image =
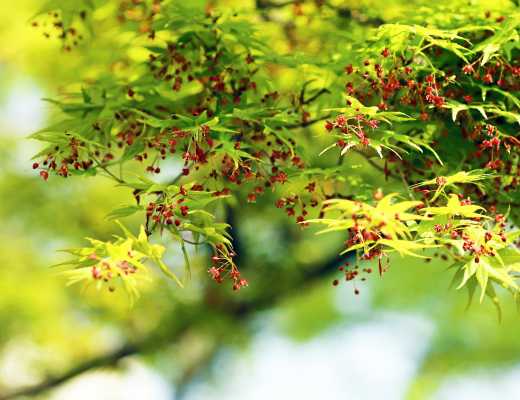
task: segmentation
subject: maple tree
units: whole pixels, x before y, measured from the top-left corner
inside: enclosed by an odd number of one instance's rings
[[[233,9],[209,3],[205,10],[185,7],[174,0],[119,2],[114,16],[120,31],[135,34],[131,46],[139,50],[138,59],[124,60],[131,66],[123,71],[108,67],[101,78],[84,84],[78,93],[64,93],[48,101],[60,110],[61,121],[31,136],[47,145],[34,159],[33,167],[44,181],[65,178],[111,179],[123,191],[131,191],[136,201],[107,212],[107,219],[117,219],[125,235],[110,243],[89,238],[92,246],[64,250],[78,257],[68,263],[70,283],[82,282],[113,290],[119,280],[132,299],[138,293],[137,283],[147,278],[144,260],[149,260],[182,286],[191,276],[189,246],[211,246],[209,277],[219,284],[230,281],[232,290],[244,289],[250,283],[241,268],[248,263],[234,252],[230,226],[214,216],[219,206],[240,195],[252,203],[268,192],[276,194],[280,218],[291,218],[304,229],[321,224],[327,225],[320,233],[343,230],[345,251],[355,253],[356,260],[341,266],[334,282],[363,280],[373,271],[362,263],[377,259],[381,276],[390,265],[389,255],[395,252],[405,257],[443,257],[454,272],[453,285],[467,287],[471,298],[477,288],[499,306],[493,284],[506,287],[520,304],[516,280],[520,272],[519,231],[514,226],[520,214],[518,140],[520,64],[518,60],[520,13],[478,11],[462,2],[443,11],[428,9],[375,28],[362,25],[355,35],[345,32],[332,40],[327,33],[328,25],[339,24],[342,8],[320,0],[291,2],[295,14],[309,18],[308,30],[289,40],[284,52],[274,50],[272,44],[278,39],[263,26],[271,23],[270,14],[279,4],[259,1],[256,10]],[[32,25],[50,38],[62,40],[62,51],[70,52],[96,32],[91,17],[97,6],[88,0],[51,0],[41,10]],[[183,279],[177,278],[162,258],[166,247],[149,243],[160,234],[171,237],[171,249],[182,251],[185,263]],[[143,220],[140,232],[129,232],[120,219],[136,214]],[[371,167],[380,173],[380,183],[364,182],[360,171]],[[310,136],[306,128],[320,126],[320,137]],[[288,70],[298,78],[286,82]]]

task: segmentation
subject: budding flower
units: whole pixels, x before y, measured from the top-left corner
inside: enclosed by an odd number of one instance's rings
[[[487,74],[485,74],[482,79],[484,83],[485,82],[487,83],[491,83],[493,82],[493,78],[491,74],[489,73]]]
[[[101,272],[95,265],[92,269],[92,274],[94,279],[97,279],[101,277]]]
[[[446,178],[444,177],[438,177],[437,179],[436,177],[436,182],[438,186],[444,186],[447,182]]]
[[[468,74],[472,74],[474,72],[473,67],[471,64],[467,64],[469,65],[465,65],[462,69],[463,73]]]

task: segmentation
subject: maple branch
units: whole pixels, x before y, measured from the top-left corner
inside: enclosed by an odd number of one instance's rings
[[[93,359],[74,367],[62,375],[55,377],[50,377],[40,384],[19,389],[0,396],[0,400],[8,400],[23,396],[36,396],[60,385],[75,377],[95,368],[112,366],[116,367],[121,359],[127,356],[142,353],[156,349],[163,345],[177,341],[181,335],[189,332],[193,319],[188,317],[181,325],[176,327],[166,338],[159,338],[150,336],[139,342],[127,344],[119,350]],[[337,270],[338,266],[351,259],[353,252],[348,253],[340,256],[336,255],[312,269],[304,270],[300,285],[292,285],[286,292],[276,291],[269,291],[262,297],[251,298],[240,302],[231,302],[224,304],[219,301],[208,304],[209,312],[223,315],[227,318],[233,318],[235,323],[247,323],[255,314],[282,302],[293,294],[302,293],[302,288],[316,283],[316,278],[324,277]],[[218,346],[198,362],[192,365],[183,373],[183,377],[178,384],[180,390],[186,383],[200,368],[212,360],[219,348]],[[230,212],[232,220],[235,213]],[[342,249],[333,254],[338,254]],[[233,226],[238,227],[234,222]],[[209,290],[213,290],[211,286]]]
[[[0,396],[0,400],[6,400],[23,396],[34,396],[44,392],[53,388],[79,375],[92,369],[107,366],[116,366],[119,360],[127,356],[138,353],[143,348],[143,344],[133,343],[135,344],[128,344],[124,347],[112,353],[107,354],[78,365],[59,377],[50,377],[41,383],[33,386],[22,388]]]
[[[397,163],[401,178],[402,178],[402,181],[406,189],[406,190],[410,197],[412,201],[415,201],[415,199],[406,180],[400,164],[401,163]]]

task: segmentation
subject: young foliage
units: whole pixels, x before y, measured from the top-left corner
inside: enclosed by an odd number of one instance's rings
[[[119,23],[119,31],[135,36],[128,46],[147,57],[125,59],[131,67],[124,72],[107,69],[106,75],[74,93],[65,93],[47,101],[58,109],[62,120],[31,136],[46,144],[32,164],[44,181],[53,175],[76,178],[107,177],[124,190],[132,190],[136,204],[124,204],[108,213],[105,219],[117,219],[134,215],[142,219],[143,229],[137,239],[128,232],[114,244],[95,242],[76,263],[80,268],[69,273],[76,280],[95,281],[102,257],[111,269],[117,270],[126,288],[133,293],[140,268],[131,262],[145,257],[155,261],[168,276],[176,279],[161,260],[162,248],[147,244],[148,235],[167,233],[185,260],[185,281],[191,276],[189,245],[210,247],[214,264],[208,273],[220,284],[228,274],[235,290],[248,284],[236,267],[228,226],[222,220],[222,210],[245,198],[250,204],[272,191],[279,199],[274,204],[305,229],[311,223],[328,225],[322,232],[345,231],[347,251],[355,250],[360,260],[378,259],[381,275],[388,266],[390,253],[397,252],[404,256],[427,257],[420,253],[434,247],[453,259],[458,287],[467,286],[471,295],[477,285],[497,304],[492,282],[507,288],[518,300],[518,288],[515,281],[520,263],[516,246],[518,236],[514,226],[507,232],[504,214],[510,211],[513,222],[520,214],[518,139],[520,74],[518,43],[520,14],[504,6],[504,16],[474,10],[461,1],[448,10],[436,4],[422,7],[397,20],[371,27],[356,22],[351,33],[344,27],[342,11],[316,1],[308,18],[327,19],[325,24],[310,25],[297,40],[286,32],[289,51],[278,51],[276,30],[268,29],[269,10],[239,10],[211,7],[206,10],[185,7],[174,0],[121,2],[114,17]],[[58,21],[55,26],[67,52],[77,34],[76,21],[86,26],[96,2],[51,0],[42,11]],[[357,276],[357,270],[342,267],[349,282]],[[376,182],[365,174],[365,166],[377,174]],[[302,1],[295,6],[295,13],[302,13]],[[122,277],[119,264],[130,269]],[[393,194],[383,197],[381,186]],[[372,193],[377,203],[368,202]],[[311,128],[321,135],[309,135]]]

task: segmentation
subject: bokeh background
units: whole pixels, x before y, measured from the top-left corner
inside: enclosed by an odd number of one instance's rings
[[[57,112],[41,99],[78,88],[103,75],[111,59],[138,59],[143,55],[128,45],[132,37],[119,32],[112,17],[118,1],[105,1],[93,16],[96,35],[76,51],[64,54],[59,40],[46,38],[28,22],[42,4],[39,0],[0,0],[0,221],[0,398],[71,399],[189,399],[461,399],[510,399],[519,398],[520,362],[519,323],[513,301],[504,296],[501,324],[491,302],[476,303],[466,312],[467,293],[447,289],[452,277],[441,260],[395,259],[383,277],[375,276],[360,284],[358,297],[349,283],[331,286],[338,266],[349,258],[338,258],[342,242],[340,237],[316,235],[316,228],[302,230],[274,206],[276,194],[263,196],[256,204],[246,204],[245,195],[216,213],[232,224],[239,264],[252,285],[234,294],[229,287],[218,287],[206,277],[208,254],[206,248],[192,254],[195,280],[183,291],[159,272],[152,271],[153,282],[143,286],[141,298],[132,309],[122,289],[112,293],[90,289],[80,295],[78,286],[65,286],[60,267],[48,268],[67,259],[55,249],[84,246],[84,236],[108,240],[118,229],[115,223],[102,220],[113,207],[132,200],[132,196],[102,178],[82,180],[75,178],[41,180],[31,168],[30,158],[42,148],[39,143],[25,138],[54,121]],[[364,22],[377,23],[397,20],[421,2],[373,1],[337,1],[345,10],[343,30],[349,34],[361,30]],[[306,27],[305,17],[294,17],[291,5],[279,8],[266,26],[287,33]],[[169,266],[178,273],[183,269],[182,255],[176,245],[166,242]],[[365,165],[351,173],[374,182],[381,180],[380,172]],[[474,2],[475,11],[508,9],[515,4],[499,1],[488,4]],[[220,5],[255,8],[258,2],[224,0]],[[123,61],[109,66],[113,70],[129,68]],[[136,232],[140,220],[128,220],[126,224]],[[309,137],[320,132],[320,126],[308,127]],[[346,181],[355,191],[356,175]],[[178,165],[169,166],[173,174]]]

